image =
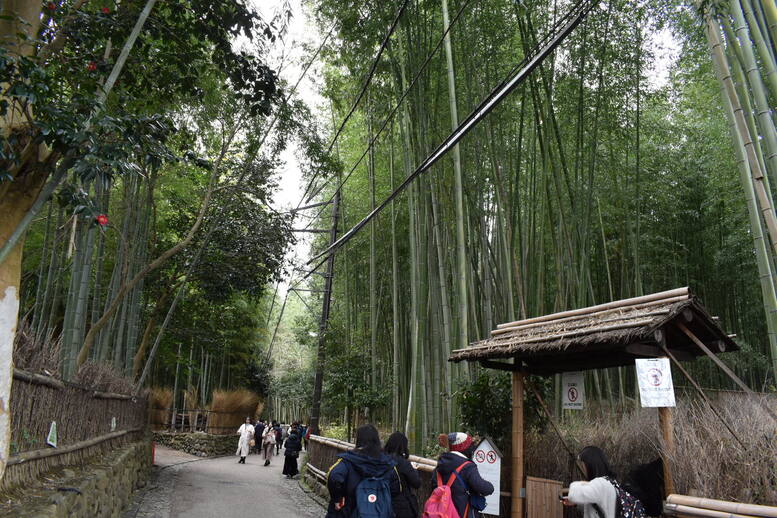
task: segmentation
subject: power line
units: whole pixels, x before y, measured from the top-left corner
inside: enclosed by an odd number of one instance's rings
[[[542,40],[546,44],[542,47],[536,46],[513,70],[518,72],[509,74],[466,118],[383,202],[326,249],[309,260],[307,265],[324,256],[328,256],[348,241],[355,235],[418,177],[438,161],[486,116],[530,74],[575,28],[599,0],[580,0],[573,7],[555,26],[556,30],[555,34],[551,33]],[[565,23],[561,26],[562,19]]]
[[[351,107],[348,113],[341,123],[339,127],[327,148],[325,154],[330,153],[342,131],[356,109],[367,90],[377,68],[377,66],[390,38],[393,34],[403,13],[408,5],[410,0],[404,0],[387,32],[373,61],[370,69],[357,98]],[[318,170],[311,179],[306,188],[303,194],[303,200],[307,196],[318,175]],[[310,197],[306,200],[310,201]]]
[[[471,1],[472,0],[466,0],[460,7],[439,39],[433,50],[429,53],[409,85],[404,91],[378,131],[368,144],[368,146],[337,187],[338,192],[348,180],[372,148],[387,126],[392,120],[404,100],[409,94],[433,57],[436,55],[443,43],[445,38],[449,33]],[[315,192],[308,197],[308,201],[313,198],[321,192],[330,180],[326,180]],[[334,196],[334,194],[328,199],[327,203],[331,202]]]

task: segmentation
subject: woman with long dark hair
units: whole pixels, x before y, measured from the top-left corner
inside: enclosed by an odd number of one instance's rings
[[[587,446],[578,454],[577,463],[584,475],[585,480],[571,483],[567,497],[563,500],[565,505],[583,505],[584,518],[615,518],[617,493],[614,485],[615,475],[609,464],[606,456],[602,450],[595,446]]]
[[[330,495],[330,500],[327,512],[327,518],[349,518],[354,515],[356,507],[356,496],[357,487],[362,480],[369,478],[384,480],[386,492],[390,493],[390,500],[397,498],[400,493],[400,477],[393,460],[382,451],[378,430],[371,423],[358,428],[356,432],[356,444],[354,449],[338,455],[338,459],[330,469],[327,479],[327,485]],[[372,506],[385,510],[384,505],[389,504],[389,494],[385,499],[381,491],[376,491],[370,495],[369,502]],[[379,510],[376,514],[380,515]]]
[[[392,503],[394,512],[396,518],[417,518],[419,514],[418,499],[412,490],[420,488],[421,482],[420,477],[417,470],[409,460],[408,439],[403,433],[397,431],[392,434],[386,442],[384,448],[384,452],[391,457],[394,461],[402,483],[400,493],[397,497],[392,499]]]

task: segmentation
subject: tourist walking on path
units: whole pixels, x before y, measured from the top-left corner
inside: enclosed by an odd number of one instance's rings
[[[444,453],[439,457],[437,466],[432,475],[432,480],[436,487],[442,485],[448,485],[451,489],[451,495],[455,507],[461,518],[473,518],[486,506],[484,497],[493,493],[494,488],[491,483],[481,478],[476,465],[471,461],[472,455],[476,447],[471,436],[465,433],[455,432],[447,435],[440,435],[438,440],[441,446],[448,448],[449,452]]]
[[[265,427],[264,421],[260,420],[255,424],[254,436],[255,438],[255,452],[258,454],[262,452],[263,446],[261,438],[262,438]]]
[[[275,442],[276,448],[275,455],[278,455],[280,453],[280,449],[283,443],[283,430],[278,422],[273,422],[273,429],[275,433]]]
[[[418,472],[416,468],[409,460],[408,439],[403,433],[397,431],[392,434],[386,442],[384,448],[384,452],[392,458],[396,465],[401,481],[401,494],[391,500],[394,512],[396,518],[417,518],[419,514],[418,501],[416,496],[413,490],[417,490],[421,484],[421,480]]]
[[[262,435],[262,439],[263,457],[265,461],[263,466],[269,466],[271,462],[273,456],[273,452],[275,448],[275,432],[273,428],[268,421],[268,423],[264,430]]]
[[[298,460],[299,454],[302,448],[300,435],[296,424],[293,424],[284,445],[284,454],[285,458],[283,471],[283,475],[290,479],[298,474]]]
[[[568,495],[561,501],[567,506],[582,505],[584,518],[615,518],[617,493],[614,485],[615,475],[610,466],[604,453],[599,447],[589,446],[582,449],[577,458],[578,465],[583,472],[585,481],[577,481],[570,484]]]
[[[385,480],[384,491],[376,491],[371,493],[369,503],[379,507],[383,502],[384,498],[394,500],[400,493],[400,478],[393,461],[389,456],[382,452],[379,434],[376,428],[369,423],[358,428],[356,432],[356,448],[338,455],[338,459],[330,469],[327,479],[327,486],[330,497],[326,518],[353,518],[356,514],[357,487],[365,478],[373,478]],[[390,497],[384,494],[389,493]]]
[[[250,451],[250,442],[254,436],[254,428],[249,417],[246,417],[245,423],[241,425],[237,433],[240,437],[236,454],[240,456],[238,463],[245,464],[245,460]]]

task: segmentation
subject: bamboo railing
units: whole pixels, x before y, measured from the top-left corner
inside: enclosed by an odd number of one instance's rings
[[[668,516],[685,517],[731,518],[777,518],[777,507],[724,501],[690,496],[673,494],[668,496],[663,510]]]

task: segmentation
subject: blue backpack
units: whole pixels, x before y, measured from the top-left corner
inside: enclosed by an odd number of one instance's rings
[[[394,470],[393,466],[377,477],[370,477],[362,479],[356,487],[355,495],[356,499],[356,504],[352,518],[393,518],[393,512],[391,492],[389,482],[387,475]]]

